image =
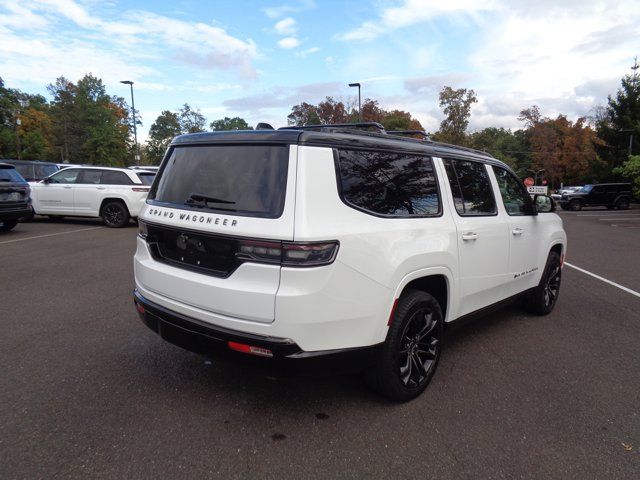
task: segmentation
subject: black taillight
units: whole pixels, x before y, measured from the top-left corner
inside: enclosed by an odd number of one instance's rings
[[[338,250],[338,242],[332,241],[330,242],[296,243],[283,243],[283,255],[282,262],[283,266],[318,266],[330,264],[334,261]]]
[[[282,264],[283,266],[298,267],[307,267],[327,265],[331,263],[335,260],[339,245],[337,241],[323,242],[276,242],[249,240],[240,240],[238,251],[236,257],[243,260],[254,261],[264,263]]]
[[[141,220],[138,220],[139,233],[138,234],[139,237],[146,240],[146,239],[148,235],[148,228],[146,223]]]

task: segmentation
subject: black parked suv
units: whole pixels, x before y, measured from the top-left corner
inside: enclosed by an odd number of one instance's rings
[[[16,169],[27,182],[37,182],[51,175],[60,169],[56,163],[33,160],[2,160],[2,162],[15,166]]]
[[[632,198],[631,183],[603,183],[594,185],[588,184],[577,191],[572,193],[564,193],[559,202],[561,207],[565,210],[572,210],[577,211],[588,206],[604,206],[610,209],[616,208],[621,209],[628,209]]]
[[[18,223],[18,219],[31,213],[30,187],[23,177],[17,171],[14,166],[4,163],[0,163],[0,231],[9,231]]]

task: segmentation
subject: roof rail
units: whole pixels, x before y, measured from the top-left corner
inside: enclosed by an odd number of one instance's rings
[[[294,126],[282,127],[278,130],[285,130],[289,129],[294,130],[312,130],[333,129],[337,128],[348,129],[362,129],[373,128],[377,130],[381,133],[386,133],[383,125],[377,122],[360,122],[356,123],[336,124],[307,125],[305,126]]]
[[[392,135],[405,136],[415,135],[419,135],[423,136],[423,139],[426,140],[430,141],[430,139],[426,131],[422,130],[393,130],[389,131],[386,131],[387,134]]]

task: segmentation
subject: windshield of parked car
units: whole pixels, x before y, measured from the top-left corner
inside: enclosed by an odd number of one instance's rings
[[[593,185],[585,185],[585,186],[581,188],[578,192],[583,193],[588,193],[593,189]]]

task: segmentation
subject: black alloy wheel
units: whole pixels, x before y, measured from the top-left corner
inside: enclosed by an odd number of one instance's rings
[[[401,381],[405,386],[414,388],[420,386],[428,376],[436,361],[439,351],[440,339],[437,334],[438,321],[434,317],[434,313],[427,308],[421,308],[414,313],[407,323],[401,338],[402,348],[399,352],[400,356],[399,372]]]
[[[543,274],[538,286],[526,296],[526,305],[528,310],[532,313],[539,315],[548,315],[554,308],[558,298],[561,284],[562,270],[560,260],[560,256],[555,252],[550,252]]]
[[[112,228],[121,228],[128,224],[130,216],[126,207],[120,202],[115,201],[105,204],[102,210],[102,218],[105,225]]]
[[[444,334],[443,317],[439,303],[433,296],[423,291],[409,289],[400,296],[385,342],[375,365],[366,372],[365,379],[372,389],[395,401],[407,401],[419,395],[427,387],[435,372],[440,356]]]
[[[615,206],[616,206],[617,209],[622,210],[627,210],[629,207],[629,202],[627,199],[623,198],[617,201]]]
[[[570,210],[574,211],[578,211],[582,210],[583,206],[584,206],[582,201],[578,200],[572,200],[569,205]]]

